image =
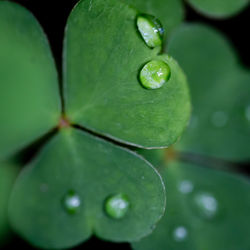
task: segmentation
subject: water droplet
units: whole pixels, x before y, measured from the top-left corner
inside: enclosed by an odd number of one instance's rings
[[[186,194],[191,193],[193,191],[194,187],[192,182],[188,180],[184,180],[180,182],[178,188],[181,193]]]
[[[116,194],[118,195],[114,195],[108,198],[105,203],[105,210],[108,215],[112,218],[116,219],[120,219],[124,217],[128,211],[129,207],[130,204],[126,195],[122,194]]]
[[[208,219],[211,219],[215,217],[218,211],[218,202],[217,200],[212,194],[208,193],[199,193],[194,196],[194,201],[196,209],[199,215]]]
[[[42,183],[40,186],[41,193],[42,192],[47,192],[48,190],[48,185],[46,183]]]
[[[142,14],[137,17],[137,27],[141,35],[145,42],[150,48],[154,48],[162,45],[162,42],[164,30],[159,20],[153,16],[151,15],[146,14]]]
[[[174,240],[178,242],[184,241],[187,237],[188,236],[188,232],[186,228],[187,227],[182,226],[178,226],[178,227],[174,229],[173,234]]]
[[[245,114],[247,120],[250,121],[250,105],[246,107]]]
[[[80,197],[73,191],[71,190],[64,196],[63,201],[63,205],[66,211],[70,214],[74,214],[79,210],[81,203]]]
[[[199,121],[197,116],[193,115],[192,116],[190,120],[189,127],[192,128],[197,128]]]
[[[213,125],[216,127],[221,128],[225,126],[227,124],[228,120],[228,116],[225,112],[221,111],[217,111],[213,113],[212,116],[211,120]]]
[[[145,88],[150,89],[156,89],[161,87],[165,82],[169,80],[171,73],[170,67],[164,62],[162,61],[157,60],[153,60],[145,64],[140,73],[140,79],[141,83]]]

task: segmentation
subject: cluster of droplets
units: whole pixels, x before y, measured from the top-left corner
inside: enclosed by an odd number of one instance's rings
[[[189,180],[182,180],[178,185],[178,189],[180,193],[185,194],[190,194],[192,193],[191,199],[192,205],[192,209],[193,207],[195,211],[196,209],[196,214],[201,216],[202,218],[211,219],[215,217],[217,215],[219,206],[218,203],[217,199],[211,193],[207,192],[203,192],[199,191],[200,192],[194,192],[194,184]]]
[[[217,216],[219,210],[219,206],[218,201],[211,193],[207,192],[195,192],[195,187],[192,181],[188,180],[183,180],[178,183],[177,190],[183,195],[191,195],[186,197],[189,199],[191,206],[192,211],[198,216],[202,219],[211,220]],[[188,228],[183,225],[177,225],[172,232],[172,236],[175,242],[182,242],[186,240],[187,240],[189,233]]]
[[[128,199],[126,195],[122,194],[116,194],[107,198],[104,202],[104,208],[105,212],[110,218],[115,219],[122,219],[127,213],[129,209],[130,205],[129,199]],[[64,195],[63,200],[62,200],[65,211],[69,214],[76,214],[80,209],[81,205],[81,201],[80,197],[75,191],[71,190]]]
[[[171,74],[171,70],[168,64],[161,60],[151,60],[144,65],[140,72],[139,76],[142,86],[148,89],[157,89],[163,86],[163,84],[167,82],[170,78]],[[164,31],[160,21],[153,16],[145,14],[137,16],[137,27],[140,34],[147,46],[151,48],[161,47],[163,40],[163,35]]]

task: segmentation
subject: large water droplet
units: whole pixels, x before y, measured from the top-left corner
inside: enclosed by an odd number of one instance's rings
[[[187,238],[188,234],[188,232],[186,228],[187,227],[181,226],[179,226],[175,228],[173,232],[173,237],[175,241],[179,242],[183,241]]]
[[[228,116],[225,112],[221,111],[217,111],[213,113],[211,119],[212,124],[216,127],[221,128],[225,126],[226,126],[226,125],[228,121]]]
[[[204,192],[196,194],[194,197],[193,196],[195,206],[198,214],[204,218],[211,219],[215,217],[217,215],[219,207],[218,208],[218,203],[217,199],[211,194],[209,193],[202,193]]]
[[[105,203],[105,210],[108,215],[112,218],[116,219],[120,219],[124,217],[127,213],[130,205],[129,201],[126,195],[122,194],[116,194],[118,195],[114,195],[108,198]]]
[[[250,121],[250,105],[246,107],[245,114],[247,120]]]
[[[141,83],[145,88],[150,89],[155,89],[160,88],[163,84],[169,80],[171,73],[170,67],[164,62],[162,61],[157,60],[153,60],[145,64],[140,73],[140,79]]]
[[[64,196],[63,201],[63,205],[66,211],[70,214],[74,214],[79,210],[81,203],[80,197],[72,190],[71,190]]]
[[[160,21],[153,16],[146,14],[142,14],[137,17],[137,27],[141,35],[145,42],[150,48],[154,48],[162,45],[162,40],[164,31]]]
[[[191,193],[193,191],[194,187],[192,182],[188,180],[184,180],[180,182],[178,188],[181,193],[186,194]]]

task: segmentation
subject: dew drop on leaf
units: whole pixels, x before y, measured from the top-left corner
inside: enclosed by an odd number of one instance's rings
[[[245,111],[245,115],[247,120],[250,121],[250,105],[246,107]]]
[[[122,194],[117,194],[108,198],[105,202],[105,211],[108,216],[114,219],[120,219],[124,217],[127,213],[129,209],[130,204],[128,199],[126,195]]]
[[[228,121],[228,116],[225,112],[221,111],[217,111],[213,113],[211,119],[212,124],[216,127],[220,128],[225,127]]]
[[[81,204],[81,200],[79,196],[72,190],[70,190],[63,198],[63,204],[64,208],[67,212],[67,213],[71,214],[75,214],[79,209]]]
[[[145,88],[150,89],[155,89],[160,88],[163,84],[169,80],[171,73],[170,67],[164,62],[159,60],[152,60],[144,65],[144,66],[141,70],[140,75],[140,79],[141,83]]]
[[[46,183],[42,183],[40,186],[40,191],[43,192],[47,192],[48,190],[48,185]]]
[[[149,48],[154,48],[162,45],[162,42],[164,30],[159,20],[153,16],[151,15],[146,14],[142,14],[137,17],[137,27],[143,39]]]
[[[214,218],[217,214],[218,212],[218,208],[219,208],[217,199],[211,194],[209,193],[197,193],[193,198],[195,209],[198,215],[199,215],[203,218],[210,219]]]
[[[193,191],[194,187],[192,182],[188,180],[184,180],[180,182],[178,186],[178,190],[182,193],[185,194],[191,193]]]
[[[189,127],[193,129],[197,128],[198,126],[199,120],[197,116],[196,115],[192,115],[189,123]]]
[[[173,237],[175,241],[180,242],[184,241],[187,238],[188,234],[188,229],[187,231],[186,227],[182,226],[179,226],[175,228],[173,232]]]

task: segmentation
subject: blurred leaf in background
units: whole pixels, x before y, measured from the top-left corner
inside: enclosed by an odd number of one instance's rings
[[[13,164],[4,162],[1,162],[0,165],[0,248],[7,241],[9,236],[10,236],[10,228],[8,219],[7,212],[8,203],[10,195],[15,179],[17,175],[18,171],[17,167]]]

